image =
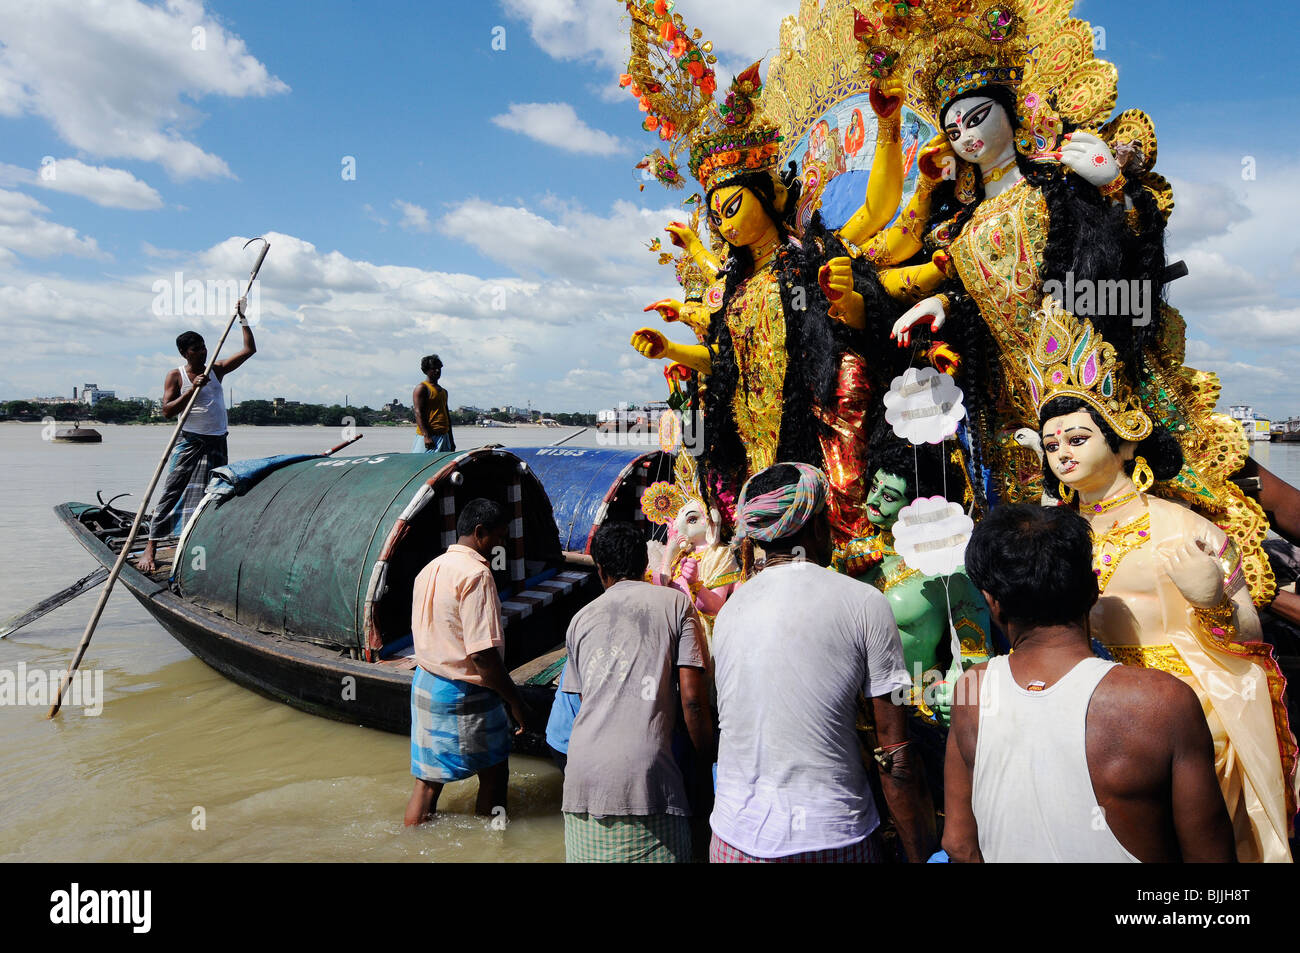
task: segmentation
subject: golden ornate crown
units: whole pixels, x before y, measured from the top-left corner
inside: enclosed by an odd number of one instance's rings
[[[1117,100],[1117,72],[1112,64],[1093,58],[1093,30],[1087,22],[1067,17],[1075,0],[874,0],[867,14],[857,13],[854,32],[865,49],[864,70],[876,80],[894,76],[903,81],[909,105],[936,125],[945,106],[957,98],[989,85],[1003,85],[1016,91],[1018,117],[1017,146],[1024,155],[1043,153],[1054,147],[1063,119],[1083,128],[1106,121]]]
[[[1044,298],[1044,309],[1037,314],[1039,325],[1035,332],[1033,348],[1026,357],[1030,390],[1034,405],[1040,411],[1050,401],[1058,397],[1076,397],[1098,411],[1121,439],[1138,442],[1150,435],[1153,429],[1152,421],[1143,409],[1139,396],[1130,389],[1119,367],[1115,349],[1096,332],[1090,321],[1075,316],[1061,309],[1053,297]]]

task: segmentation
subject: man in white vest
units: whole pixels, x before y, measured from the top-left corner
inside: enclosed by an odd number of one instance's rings
[[[1009,505],[995,508],[977,526],[965,552],[966,572],[986,598],[993,621],[1005,632],[1014,652],[970,668],[957,683],[945,765],[946,821],[943,844],[953,862],[1234,862],[1234,831],[1216,778],[1212,738],[1195,691],[1177,677],[1158,669],[1119,665],[1094,656],[1088,634],[1088,614],[1099,596],[1088,522],[1067,507]]]
[[[156,570],[156,545],[159,540],[177,536],[203,496],[210,471],[228,462],[226,406],[222,380],[256,353],[256,345],[244,311],[245,301],[241,298],[237,306],[244,345],[238,353],[214,363],[211,377],[205,373],[208,355],[203,337],[193,330],[178,335],[176,345],[185,362],[169,371],[164,381],[163,413],[169,420],[179,415],[194,392],[198,394],[171,456],[170,470],[150,524],[150,535],[136,568],[147,573]]]

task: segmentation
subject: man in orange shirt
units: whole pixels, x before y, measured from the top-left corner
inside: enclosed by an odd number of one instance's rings
[[[500,504],[482,498],[469,501],[457,519],[458,542],[429,563],[416,578],[413,595],[412,630],[417,664],[411,693],[411,769],[416,781],[403,821],[408,827],[432,819],[444,783],[479,775],[476,814],[487,816],[506,805],[510,735],[506,705],[518,724],[515,735],[532,726],[533,718],[505,668],[501,606],[488,560],[507,543],[509,512]]]

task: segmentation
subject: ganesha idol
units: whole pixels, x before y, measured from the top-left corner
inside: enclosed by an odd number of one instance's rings
[[[729,547],[720,543],[720,517],[716,510],[709,510],[698,497],[682,491],[678,486],[661,481],[647,488],[642,500],[643,511],[652,522],[668,527],[667,543],[652,540],[647,544],[649,556],[646,580],[655,584],[677,588],[689,597],[698,612],[710,645],[714,618],[740,579],[739,567]]]
[[[1164,670],[1186,682],[1199,696],[1214,742],[1217,777],[1231,817],[1239,861],[1290,861],[1289,838],[1297,809],[1296,745],[1284,703],[1285,681],[1269,646],[1259,640],[1261,631],[1236,544],[1222,529],[1185,506],[1152,494],[1157,484],[1175,477],[1184,465],[1179,440],[1149,418],[1121,375],[1113,348],[1099,337],[1089,322],[1061,312],[1044,314],[1027,366],[1039,412],[1046,488],[1065,505],[1075,507],[1093,526],[1095,568],[1101,596],[1090,616],[1092,634],[1116,662]]]

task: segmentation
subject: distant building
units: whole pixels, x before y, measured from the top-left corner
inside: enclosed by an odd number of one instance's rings
[[[100,389],[97,384],[91,383],[83,384],[81,402],[93,406],[99,401],[103,399],[116,399],[115,391]]]
[[[1251,442],[1258,440],[1266,441],[1270,440],[1270,421],[1266,418],[1258,417],[1250,405],[1236,405],[1230,408],[1230,416],[1242,426],[1246,439]]]

